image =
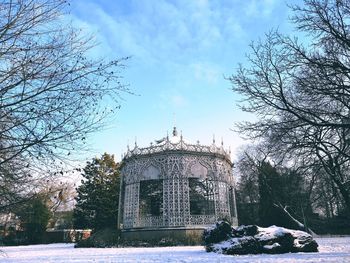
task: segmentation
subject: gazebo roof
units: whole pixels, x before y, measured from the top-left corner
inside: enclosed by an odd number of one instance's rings
[[[140,148],[136,143],[133,149],[128,148],[127,153],[123,157],[124,160],[135,156],[146,155],[164,152],[167,151],[177,151],[190,152],[215,154],[223,156],[226,159],[231,163],[230,156],[230,151],[225,150],[222,141],[221,145],[217,146],[213,138],[213,142],[210,146],[202,145],[197,140],[197,144],[193,144],[189,142],[183,138],[182,133],[179,135],[175,126],[172,133],[172,136],[167,135],[167,136],[161,139],[157,140],[148,147]]]

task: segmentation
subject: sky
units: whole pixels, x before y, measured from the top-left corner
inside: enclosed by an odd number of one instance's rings
[[[199,140],[201,144],[211,144],[214,133],[217,145],[223,138],[225,148],[231,148],[233,160],[238,150],[245,142],[233,131],[237,122],[254,118],[238,109],[237,102],[242,98],[231,90],[231,83],[226,79],[234,73],[240,63],[246,65],[247,61],[245,55],[250,52],[249,44],[261,38],[270,30],[278,28],[282,32],[289,34],[293,33],[293,27],[288,18],[291,14],[286,4],[296,1],[268,0],[224,0],[220,1],[200,0],[73,0],[71,6],[70,18],[74,25],[82,29],[84,33],[93,35],[98,44],[93,51],[93,55],[112,59],[131,56],[125,63],[126,67],[121,72],[123,80],[135,95],[122,94],[121,108],[114,119],[110,121],[107,129],[92,136],[90,141],[95,151],[91,154],[96,157],[104,152],[115,154],[116,160],[121,160],[121,154],[125,153],[128,144],[133,148],[136,138],[138,146],[147,147],[155,140],[166,136],[168,131],[170,135],[174,124],[188,141],[195,143]]]

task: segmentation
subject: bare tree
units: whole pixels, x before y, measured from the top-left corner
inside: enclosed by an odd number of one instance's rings
[[[0,189],[9,188],[7,180],[17,183],[21,179],[28,179],[29,173],[33,176],[41,174],[40,167],[55,160],[67,160],[75,153],[83,149],[88,135],[100,129],[107,117],[119,108],[120,92],[128,92],[126,87],[120,83],[120,71],[123,67],[122,63],[126,58],[107,61],[103,59],[92,59],[88,57],[88,53],[94,46],[93,38],[83,36],[79,30],[64,22],[63,15],[67,9],[67,2],[63,0],[5,0],[0,2],[0,165],[1,169],[0,178]],[[0,206],[12,203],[1,199]]]
[[[290,6],[295,14],[292,20],[296,25],[297,29],[306,32],[308,37],[304,44],[300,43],[296,38],[285,36],[275,31],[268,33],[265,40],[252,45],[252,52],[248,57],[251,67],[240,66],[237,72],[230,79],[233,85],[233,90],[244,95],[246,99],[241,105],[243,110],[258,115],[259,121],[252,123],[241,123],[238,128],[252,138],[259,138],[268,142],[275,155],[304,164],[311,165],[315,163],[322,165],[323,170],[342,196],[343,203],[350,214],[350,179],[349,175],[350,157],[349,131],[350,127],[350,30],[350,5],[350,1],[305,0],[303,6]]]
[[[277,224],[298,229],[312,233],[312,230],[305,224],[305,220],[304,209],[310,214],[310,195],[308,188],[312,182],[310,182],[308,176],[301,176],[306,172],[301,170],[294,170],[294,168],[287,168],[274,161],[272,156],[267,148],[264,148],[265,145],[248,145],[240,155],[236,163],[237,168],[236,172],[240,177],[237,190],[238,200],[240,210],[243,214],[242,220],[248,220],[244,223],[249,223],[266,225]]]

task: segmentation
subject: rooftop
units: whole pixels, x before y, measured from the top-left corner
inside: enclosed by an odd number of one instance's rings
[[[221,141],[221,145],[216,145],[214,137],[211,146],[202,145],[197,140],[196,144],[192,144],[183,138],[182,133],[179,135],[176,127],[173,128],[172,136],[167,135],[167,136],[161,139],[157,140],[153,143],[151,143],[149,147],[142,148],[138,146],[136,142],[133,149],[128,148],[127,153],[122,157],[125,159],[135,156],[143,155],[147,155],[167,151],[181,151],[205,153],[209,153],[221,155],[225,158],[230,161],[230,156],[231,152],[229,149],[228,151],[224,149],[223,141]]]

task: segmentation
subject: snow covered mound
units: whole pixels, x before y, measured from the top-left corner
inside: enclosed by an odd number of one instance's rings
[[[272,254],[276,254],[292,252],[317,252],[318,245],[311,235],[302,231],[292,230],[281,227],[273,226],[266,228],[259,227],[255,225],[241,226],[234,228],[228,223],[224,221],[220,221],[215,225],[204,232],[204,240],[206,248],[206,251],[232,255],[255,254],[265,253]]]
[[[231,225],[228,222],[224,221],[220,221],[213,225],[213,226],[206,229],[203,234],[205,245],[209,244],[218,243],[222,241],[228,240],[229,238],[233,237],[233,229]]]

